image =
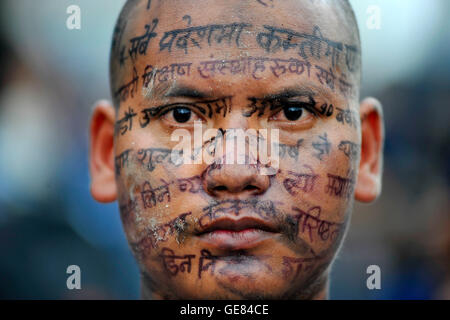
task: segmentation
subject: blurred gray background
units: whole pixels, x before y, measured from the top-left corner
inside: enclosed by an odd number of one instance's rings
[[[0,78],[0,299],[139,299],[139,279],[137,267],[129,251],[121,225],[116,203],[109,205],[98,204],[90,197],[88,169],[88,123],[93,104],[99,98],[109,98],[108,59],[113,27],[124,0],[2,0],[0,6],[0,60],[2,68]],[[383,194],[373,205],[356,205],[349,234],[331,274],[331,299],[450,299],[450,164],[449,160],[450,70],[450,2],[446,0],[352,0],[362,38],[363,64],[362,96],[375,95],[384,105],[386,129]],[[80,265],[82,277],[82,290],[68,290],[66,286],[66,267],[72,264]],[[368,290],[366,286],[366,268],[373,264],[381,266],[382,290]],[[81,8],[81,30],[66,29],[67,7],[74,4]],[[380,12],[380,25],[376,25],[372,17]]]

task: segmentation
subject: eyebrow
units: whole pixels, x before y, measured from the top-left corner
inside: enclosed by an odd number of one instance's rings
[[[301,96],[312,97],[316,95],[315,92],[307,88],[303,87],[296,86],[294,87],[290,87],[282,89],[282,90],[275,93],[268,94],[263,96],[263,99],[272,100],[278,100],[287,99],[289,98]]]
[[[322,97],[328,100],[332,100],[337,96],[334,92],[322,86],[319,86],[313,83],[308,82],[304,84],[298,84],[284,88],[279,91],[272,93],[266,94],[261,98],[270,100],[271,99],[275,100],[277,99],[281,100],[286,99],[297,97],[308,97],[313,98]]]
[[[207,99],[213,97],[207,92],[203,91],[184,85],[175,84],[175,85],[170,88],[164,95],[164,97],[180,97],[196,99]]]

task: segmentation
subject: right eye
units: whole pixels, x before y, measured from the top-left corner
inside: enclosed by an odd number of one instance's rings
[[[180,123],[184,123],[188,121],[191,117],[192,113],[190,109],[181,107],[179,108],[172,109],[173,117],[175,120],[176,121]]]
[[[181,106],[177,107],[172,108],[163,114],[162,117],[165,120],[169,122],[180,124],[185,124],[192,121],[201,120],[201,118],[194,112],[189,108]]]

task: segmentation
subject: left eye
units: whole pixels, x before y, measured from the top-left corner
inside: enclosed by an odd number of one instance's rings
[[[285,116],[288,120],[293,121],[297,120],[301,117],[303,112],[303,108],[296,106],[291,106],[283,108],[283,112]]]
[[[270,120],[281,120],[296,121],[300,119],[302,119],[308,116],[313,114],[304,107],[299,105],[286,105],[288,106],[283,106],[283,108],[278,112],[271,117]]]

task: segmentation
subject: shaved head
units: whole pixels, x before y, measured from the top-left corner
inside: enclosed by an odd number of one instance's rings
[[[124,75],[130,73],[130,68],[123,67],[124,60],[128,54],[122,45],[127,39],[138,35],[132,26],[134,20],[146,19],[148,15],[171,21],[175,13],[186,9],[197,11],[208,6],[208,0],[185,1],[175,0],[127,0],[122,9],[117,20],[114,30],[110,54],[110,86],[114,104],[118,109],[119,103],[117,96],[117,91],[123,80]],[[298,18],[300,24],[312,16],[321,17],[324,24],[328,24],[329,20],[335,20],[336,27],[332,31],[342,39],[354,44],[360,51],[360,37],[359,30],[354,12],[348,0],[289,0],[283,2],[283,8],[277,13],[282,16],[287,11]],[[273,9],[277,6],[281,6],[280,2],[261,0],[248,0],[244,1],[237,1],[233,5],[231,1],[223,1],[222,20],[230,17],[239,18],[242,22],[250,19],[261,22],[259,12],[254,13],[254,8]],[[358,55],[355,67],[358,71],[356,82],[359,86],[361,65],[361,55]],[[220,1],[215,1],[211,4],[217,5]],[[277,11],[269,13],[276,15]],[[295,30],[295,25],[289,25]]]

